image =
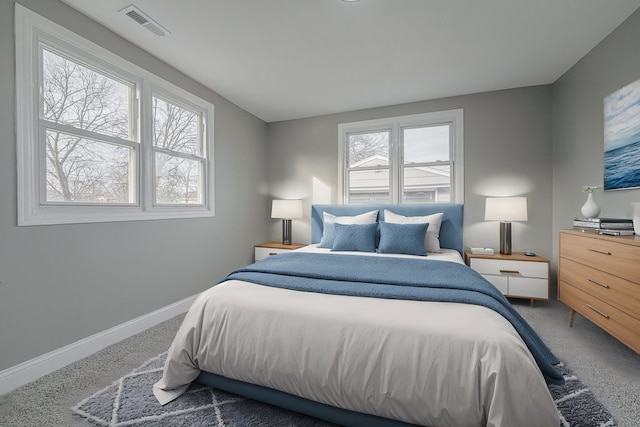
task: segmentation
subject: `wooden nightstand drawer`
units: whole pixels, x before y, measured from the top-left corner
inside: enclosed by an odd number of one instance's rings
[[[269,256],[276,255],[281,253],[290,252],[290,250],[271,248],[256,247],[255,250],[255,259],[256,261],[261,260]]]
[[[548,264],[543,262],[508,261],[499,259],[494,260],[490,259],[481,259],[473,258],[471,261],[471,267],[481,274],[499,275],[504,274],[517,275],[525,277],[532,277],[548,279]]]
[[[267,242],[255,246],[255,253],[254,257],[256,262],[271,256],[292,251],[293,250],[299,249],[305,246],[304,244],[299,244],[285,245],[281,243],[277,242]]]

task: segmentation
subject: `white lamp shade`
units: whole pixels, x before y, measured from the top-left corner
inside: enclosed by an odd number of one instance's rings
[[[527,197],[502,197],[498,198],[486,198],[485,220],[510,221],[527,221]]]
[[[274,218],[286,219],[303,218],[302,200],[273,200],[271,217]]]

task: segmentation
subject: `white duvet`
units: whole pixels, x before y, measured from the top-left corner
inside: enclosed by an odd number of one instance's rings
[[[178,397],[199,374],[201,370],[238,380],[268,387],[341,408],[426,426],[559,426],[559,417],[545,382],[530,352],[511,324],[496,312],[484,307],[464,304],[399,300],[333,295],[288,290],[231,280],[213,287],[201,294],[190,309],[170,348],[162,380],[153,386],[156,397],[164,404]]]

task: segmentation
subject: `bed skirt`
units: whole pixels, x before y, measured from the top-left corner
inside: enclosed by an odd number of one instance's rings
[[[330,422],[346,426],[389,427],[417,427],[416,425],[353,411],[332,406],[317,402],[277,390],[228,378],[208,372],[201,372],[196,381],[200,383],[226,392],[235,394],[275,406]]]

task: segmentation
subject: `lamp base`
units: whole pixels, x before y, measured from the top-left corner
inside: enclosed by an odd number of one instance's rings
[[[511,236],[511,222],[504,221],[500,223],[500,254],[510,255],[512,253]]]
[[[283,219],[282,222],[282,243],[285,245],[291,245],[292,243],[292,238],[291,240],[292,232],[292,223],[291,219]]]

